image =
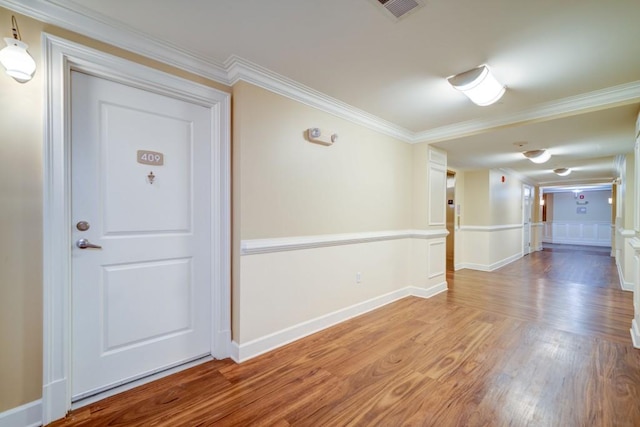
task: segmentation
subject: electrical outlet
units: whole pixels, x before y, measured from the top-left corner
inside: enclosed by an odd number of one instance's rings
[[[362,278],[361,273],[362,272],[357,272],[356,275],[356,283],[361,283]]]

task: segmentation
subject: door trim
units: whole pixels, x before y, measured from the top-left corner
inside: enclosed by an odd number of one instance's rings
[[[70,71],[74,70],[200,105],[210,110],[212,122],[211,136],[212,156],[210,163],[212,170],[211,197],[213,206],[211,218],[212,234],[211,250],[212,256],[212,322],[211,355],[216,358],[228,358],[231,349],[230,290],[230,94],[177,77],[43,32],[42,38],[45,80],[43,180],[43,397],[43,421],[45,425],[66,415],[71,406],[71,247],[70,226],[71,222],[70,125]]]

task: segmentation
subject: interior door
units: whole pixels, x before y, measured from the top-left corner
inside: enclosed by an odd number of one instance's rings
[[[138,378],[211,354],[211,172],[207,166],[211,148],[212,123],[208,109],[181,100],[135,88],[78,72],[71,72],[72,143],[72,234],[74,245],[72,260],[72,397],[74,401]]]
[[[523,255],[528,255],[531,251],[531,216],[533,191],[532,187],[525,185],[523,188]]]

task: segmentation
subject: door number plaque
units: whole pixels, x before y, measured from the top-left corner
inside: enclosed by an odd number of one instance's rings
[[[142,150],[137,150],[137,162],[141,164],[160,166],[162,166],[164,162],[164,157],[163,153],[156,152],[152,151]]]

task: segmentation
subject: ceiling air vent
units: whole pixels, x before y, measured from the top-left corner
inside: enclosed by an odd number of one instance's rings
[[[384,8],[386,14],[388,14],[392,19],[397,20],[405,17],[414,12],[423,6],[423,0],[371,0]]]

